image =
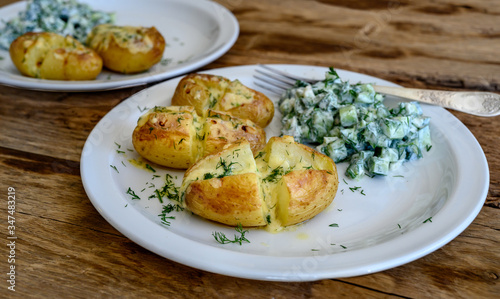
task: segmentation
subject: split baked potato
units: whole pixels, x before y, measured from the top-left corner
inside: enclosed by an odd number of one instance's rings
[[[71,36],[63,36],[58,34],[46,32],[29,32],[20,36],[11,43],[9,50],[10,56],[14,65],[23,75],[36,78],[56,80],[93,80],[98,76],[102,69],[103,63],[101,57],[94,51],[86,47]]]
[[[181,199],[186,208],[195,214],[210,220],[233,226],[240,224],[247,227],[265,226],[271,231],[276,232],[287,226],[299,223],[312,218],[329,206],[335,197],[338,187],[338,177],[335,164],[332,159],[304,145],[295,142],[292,136],[271,138],[265,147],[255,158],[247,141],[226,145],[224,149],[218,152],[204,157],[191,166],[186,172],[180,189]]]
[[[132,141],[135,149],[140,155],[150,161],[160,165],[180,169],[186,169],[201,157],[219,151],[226,145],[246,139],[250,144],[251,150],[256,153],[264,147],[266,142],[266,135],[264,130],[249,120],[237,118],[226,113],[209,110],[205,116],[199,116],[193,106],[172,106],[168,107],[155,107],[140,117],[132,135]]]
[[[225,77],[207,74],[190,74],[181,79],[177,86],[172,99],[172,105],[186,106],[184,105],[194,106],[200,116],[209,109],[227,112],[234,116],[244,119],[248,119],[252,121],[263,128],[267,126],[271,121],[274,115],[274,106],[272,101],[263,94],[247,87],[237,80],[231,81]]]
[[[166,44],[164,38],[158,30],[154,27],[149,27],[119,26],[108,24],[102,24],[93,28],[87,38],[87,44],[101,56],[105,67],[113,71],[127,74],[141,72],[147,70],[157,63],[161,61]]]

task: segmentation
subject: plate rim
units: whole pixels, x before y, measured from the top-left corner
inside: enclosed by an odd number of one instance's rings
[[[202,5],[205,12],[211,6],[221,12],[223,17],[216,15],[214,11],[211,16],[216,20],[220,30],[219,37],[227,37],[220,41],[220,44],[212,44],[208,55],[204,55],[185,64],[168,70],[164,72],[144,76],[141,74],[131,75],[133,78],[114,81],[98,81],[94,80],[76,81],[50,80],[32,78],[23,76],[20,74],[14,74],[4,71],[0,71],[0,84],[16,88],[22,88],[32,90],[54,92],[88,92],[114,90],[127,88],[144,85],[150,83],[154,83],[181,75],[198,69],[216,60],[229,51],[238,39],[240,29],[238,21],[232,12],[224,6],[216,2],[208,0],[166,0],[165,5],[169,2],[174,3],[179,3],[183,5]],[[0,15],[3,11],[12,10],[20,11],[25,8],[27,1],[23,0],[0,7]],[[91,2],[97,0],[86,0],[83,2]],[[146,2],[155,0],[143,0]]]
[[[97,199],[96,190],[92,186],[88,175],[89,167],[84,156],[90,137],[99,126],[102,121],[121,105],[125,105],[126,101],[153,88],[161,88],[181,78],[177,77],[141,91],[125,100],[106,114],[95,127],[89,135],[82,152],[81,163],[81,172],[82,182],[89,198],[100,214],[115,228],[137,244],[163,257],[185,265],[210,272],[243,278],[271,281],[310,281],[322,279],[358,276],[382,271],[411,262],[428,254],[442,247],[455,238],[469,226],[479,213],[486,199],[489,183],[489,170],[485,155],[476,139],[464,124],[459,121],[454,115],[440,107],[432,107],[440,110],[455,123],[459,124],[468,133],[466,138],[473,142],[474,152],[480,156],[480,161],[474,161],[482,166],[479,170],[484,181],[479,196],[479,200],[475,201],[474,207],[466,216],[459,225],[450,229],[445,236],[434,240],[428,241],[429,245],[420,248],[409,256],[396,251],[393,259],[372,263],[368,267],[364,265],[338,270],[327,269],[297,276],[292,276],[273,271],[267,272],[249,267],[244,262],[258,255],[241,252],[231,252],[222,260],[226,262],[224,266],[195,262],[188,258],[189,254],[197,254],[188,246],[184,246],[181,254],[160,248],[152,236],[159,230],[153,229],[143,236],[139,236],[130,231],[130,227],[126,227],[103,210],[104,206]],[[188,245],[195,245],[202,248],[207,254],[216,253],[227,249],[202,244],[175,234],[163,232],[173,243],[181,241]],[[203,71],[207,73],[230,71],[240,71],[257,67],[254,65],[246,65],[220,68]],[[288,67],[327,68],[320,66],[282,64],[269,65],[279,68]],[[279,257],[283,263],[296,263],[298,258],[304,260],[308,257]],[[135,209],[125,210],[127,220],[131,217],[141,217],[140,212]],[[383,243],[368,248],[356,249],[360,251],[365,251],[375,247],[394,251]],[[394,84],[378,78],[360,73],[337,69],[341,72],[351,73],[368,77]],[[458,192],[469,193],[478,191],[460,185]],[[272,265],[276,257],[270,256],[257,256]],[[426,232],[423,225],[412,231],[419,235]],[[400,238],[414,237],[412,233]],[[242,267],[246,272],[242,273]],[[161,227],[165,231],[169,230]]]

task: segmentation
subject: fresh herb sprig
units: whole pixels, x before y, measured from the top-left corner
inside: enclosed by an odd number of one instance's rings
[[[161,214],[157,215],[159,216],[162,223],[163,224],[167,226],[170,226],[171,222],[168,220],[166,219],[175,219],[175,216],[166,216],[169,214],[174,211],[182,211],[183,209],[181,206],[172,204],[173,203],[169,203],[169,204],[163,206]]]
[[[243,230],[241,223],[238,223],[237,227],[235,227],[235,230],[240,234],[239,236],[235,234],[234,236],[234,240],[229,239],[224,233],[215,231],[212,234],[216,241],[221,244],[237,243],[242,246],[243,242],[250,243],[250,242],[245,236],[245,234],[249,231],[247,230]]]
[[[262,180],[265,182],[276,182],[280,180],[282,176],[283,176],[290,172],[291,171],[285,171],[283,167],[279,166],[272,170],[270,174]]]

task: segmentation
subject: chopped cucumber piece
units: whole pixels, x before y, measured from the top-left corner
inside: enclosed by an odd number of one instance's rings
[[[354,179],[359,179],[364,176],[386,175],[397,168],[405,161],[423,158],[424,153],[430,150],[432,146],[430,127],[430,118],[423,115],[420,105],[416,102],[401,102],[392,110],[383,105],[384,96],[375,92],[373,86],[369,84],[352,84],[342,81],[334,69],[330,68],[325,75],[325,79],[314,84],[298,81],[293,88],[286,91],[279,102],[279,108],[283,116],[281,133],[285,135],[292,135],[298,142],[315,144],[317,150],[329,156],[337,163],[348,160],[349,164],[345,174]]]
[[[340,119],[341,125],[344,127],[349,127],[357,123],[358,121],[358,116],[356,107],[353,105],[349,105],[339,109]]]
[[[333,159],[335,163],[340,162],[347,158],[348,154],[347,147],[346,149],[345,142],[341,138],[335,137],[325,137],[323,143],[316,148],[319,152],[323,153]]]

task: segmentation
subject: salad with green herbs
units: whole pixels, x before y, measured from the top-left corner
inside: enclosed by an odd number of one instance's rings
[[[422,158],[424,152],[429,151],[431,147],[430,118],[423,115],[420,105],[416,102],[401,102],[397,107],[390,109],[384,105],[384,95],[375,92],[371,84],[351,84],[341,79],[334,69],[330,68],[326,74],[324,80],[311,84],[301,81],[297,81],[294,87],[286,91],[282,96],[279,102],[279,109],[283,115],[281,134],[293,136],[298,142],[318,145],[316,149],[332,158],[336,163],[345,161],[350,162],[345,174],[350,178],[359,179],[366,175],[372,177],[376,175],[386,175],[391,171],[397,169],[403,162]]]
[[[114,23],[115,14],[100,11],[92,9],[88,4],[80,3],[74,0],[28,0],[26,10],[19,12],[18,16],[8,21],[2,20],[5,25],[0,31],[0,48],[8,50],[13,40],[27,32],[52,32],[60,34],[64,36],[70,35],[85,44],[87,35],[95,25],[106,23]]]

